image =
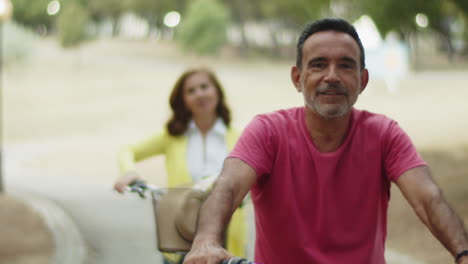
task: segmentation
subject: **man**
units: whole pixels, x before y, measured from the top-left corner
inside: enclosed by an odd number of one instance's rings
[[[336,264],[385,264],[384,249],[386,234],[386,218],[391,181],[398,186],[421,220],[456,259],[459,264],[468,264],[468,236],[462,222],[445,200],[439,188],[433,181],[428,167],[418,154],[410,139],[394,121],[382,115],[354,109],[353,105],[368,83],[368,72],[365,68],[364,50],[354,27],[342,19],[323,19],[307,26],[300,37],[297,47],[297,61],[291,72],[291,78],[298,92],[303,94],[305,107],[292,108],[258,116],[248,125],[233,151],[225,161],[223,170],[212,193],[202,207],[199,219],[197,236],[184,264],[216,264],[232,255],[221,247],[226,226],[232,213],[250,189],[255,209],[256,235],[255,262],[268,264],[301,263]]]

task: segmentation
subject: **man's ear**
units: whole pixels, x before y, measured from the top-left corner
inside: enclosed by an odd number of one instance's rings
[[[298,92],[302,92],[302,87],[300,79],[300,70],[297,66],[293,66],[291,69],[291,79]]]
[[[361,71],[361,82],[360,93],[362,93],[366,87],[368,83],[369,79],[369,73],[367,69],[365,69]]]

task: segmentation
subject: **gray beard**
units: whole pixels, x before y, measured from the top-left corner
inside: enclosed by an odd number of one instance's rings
[[[316,113],[320,116],[327,120],[333,120],[342,117],[351,111],[352,107],[352,106],[343,110],[342,109],[338,109],[341,111],[333,111],[335,112],[330,114],[330,113],[325,111],[321,111],[317,105],[315,104],[309,105],[305,100],[305,105],[311,110]]]

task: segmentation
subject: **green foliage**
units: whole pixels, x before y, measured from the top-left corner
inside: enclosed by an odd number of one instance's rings
[[[125,10],[125,1],[117,0],[101,0],[97,1],[95,0],[91,0],[93,1],[88,1],[88,6],[91,13],[96,14],[100,16],[105,16],[114,18],[115,17],[119,17]]]
[[[362,10],[371,16],[382,35],[384,35],[393,30],[395,30],[404,36],[416,30],[417,28],[414,21],[415,17],[418,13],[424,13],[430,18],[430,27],[436,27],[439,23],[442,17],[443,7],[443,1],[437,0],[415,0],[411,1],[401,0],[381,0],[377,1],[373,0],[362,0]]]
[[[33,48],[36,37],[34,33],[30,30],[19,24],[13,21],[8,21],[2,25],[3,32],[2,33],[3,36],[8,36],[3,39],[3,45],[1,45],[2,59],[2,64],[8,65],[25,60],[30,55]]]
[[[47,15],[47,7],[50,0],[11,0],[13,7],[13,19],[19,23],[33,28],[39,25],[45,25],[49,30],[52,25],[54,21],[54,17]]]
[[[322,17],[323,12],[327,11],[330,5],[330,0],[315,1],[303,0],[296,0],[284,1],[278,0],[277,7],[277,13],[282,19],[284,21],[290,24],[294,27],[300,27],[305,24],[311,21],[318,19]]]
[[[177,39],[185,50],[193,50],[201,54],[213,54],[217,52],[226,41],[227,28],[229,21],[228,11],[225,6],[224,6],[216,0],[195,0],[188,8],[186,16],[182,16],[182,22],[177,37]]]
[[[330,0],[313,1],[307,0],[290,0],[286,1],[282,0],[256,0],[245,6],[252,10],[256,17],[260,17],[267,20],[275,20],[281,22],[286,26],[297,29],[300,29],[304,24],[322,17],[325,12],[327,12],[330,6]]]
[[[90,13],[92,19],[99,22],[105,19],[109,19],[112,24],[112,33],[114,36],[118,34],[120,28],[119,21],[120,17],[129,9],[127,1],[117,0],[87,0],[87,6]]]
[[[464,0],[452,0],[453,4],[454,2],[455,7],[459,9],[462,15],[460,16],[461,22],[462,20],[464,30],[461,37],[464,41],[465,45],[464,48],[462,52],[464,55],[468,55],[468,1]]]
[[[468,1],[464,0],[452,0],[457,7],[463,12],[464,16],[468,18]]]
[[[391,31],[397,31],[402,37],[406,37],[420,30],[415,23],[415,16],[419,13],[425,14],[429,19],[429,29],[425,31],[435,34],[449,44],[453,38],[464,38],[468,43],[468,0],[413,0],[409,1],[403,0],[273,0],[59,0],[62,7],[59,15],[51,16],[47,15],[47,6],[51,0],[11,0],[13,5],[13,19],[19,23],[35,29],[46,29],[51,33],[58,26],[62,45],[67,46],[73,45],[85,39],[88,20],[99,23],[103,21],[112,21],[114,36],[119,30],[119,22],[122,15],[128,11],[136,14],[147,21],[152,32],[156,29],[163,32],[166,28],[163,22],[165,14],[171,11],[179,11],[182,15],[182,23],[176,32],[176,36],[182,47],[202,53],[216,52],[226,40],[226,28],[228,23],[233,23],[241,30],[242,44],[246,50],[254,46],[246,35],[244,26],[256,21],[264,25],[271,25],[270,32],[274,43],[275,33],[284,30],[292,32],[300,31],[305,23],[326,16],[337,16],[345,18],[351,21],[365,14],[371,16],[382,36]],[[456,32],[457,36],[453,36],[454,21],[459,21],[465,25],[464,32]],[[79,6],[78,10],[82,15],[67,11],[68,6]],[[68,20],[63,12],[68,12]]]
[[[186,5],[189,0],[157,0],[159,1],[151,0],[127,0],[126,4],[129,9],[148,21],[151,26],[156,26],[160,28],[164,28],[163,19],[165,14],[171,11],[177,11],[181,13],[184,13]]]
[[[77,2],[69,2],[63,8],[59,16],[58,21],[58,31],[60,43],[64,48],[72,47],[76,46],[87,39],[87,31],[89,20],[89,15],[88,11],[84,8]]]
[[[157,18],[161,17],[163,11],[161,11],[161,6],[159,1],[137,0],[127,0],[126,4],[129,9],[133,12],[134,12],[141,17],[147,20],[147,21],[151,26],[155,26],[157,23]],[[157,26],[161,26],[163,24],[161,24]]]

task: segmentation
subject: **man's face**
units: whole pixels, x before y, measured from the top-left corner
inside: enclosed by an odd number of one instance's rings
[[[367,70],[360,71],[360,50],[355,40],[349,35],[345,33],[333,31],[323,31],[312,35],[304,42],[303,51],[302,65],[301,69],[293,67],[291,75],[297,90],[302,93],[304,97],[305,105],[314,112],[327,119],[332,119],[340,117],[348,113],[356,101],[358,96],[367,84],[368,78],[368,74]]]

